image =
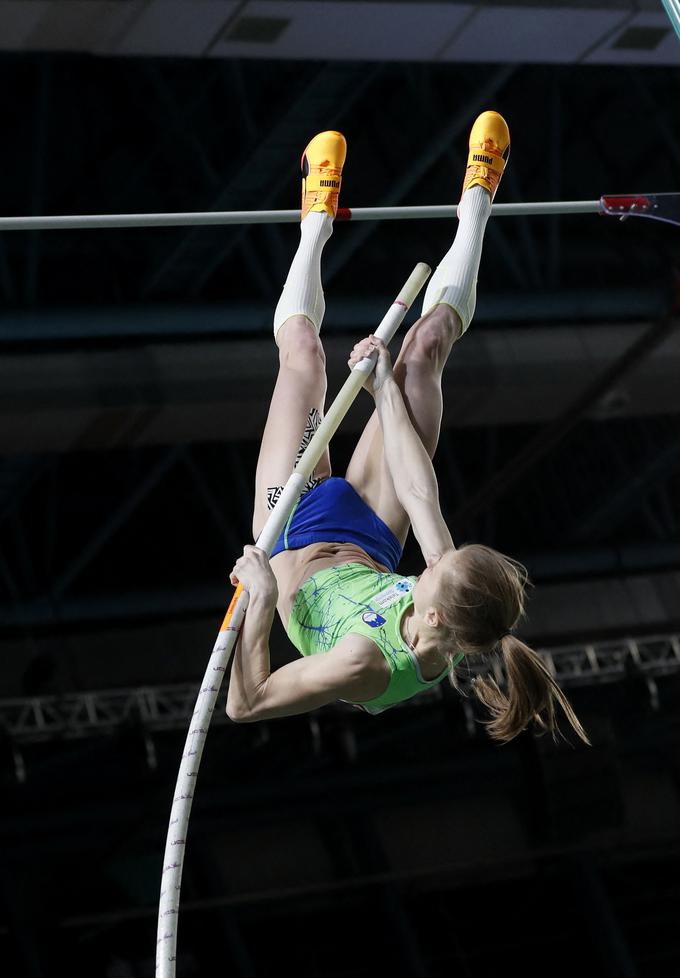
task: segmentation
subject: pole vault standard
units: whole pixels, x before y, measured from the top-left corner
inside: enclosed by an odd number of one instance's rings
[[[119,214],[12,217],[0,217],[0,231],[15,231],[73,229],[140,228],[192,226],[216,226],[284,223],[300,223],[300,210],[290,210]],[[492,216],[502,217],[585,214],[589,213],[622,217],[643,216],[680,224],[680,194],[629,195],[604,196],[597,200],[492,204]],[[411,219],[452,219],[457,217],[455,205],[426,205],[385,207],[339,208],[335,221],[350,221],[354,222]]]
[[[174,794],[163,861],[157,937],[156,972],[158,978],[175,978],[177,929],[182,869],[192,802],[200,763],[210,721],[231,654],[239,635],[249,599],[248,593],[238,584],[222,625],[199,692],[184,748]],[[288,480],[255,545],[270,555],[280,534],[323,452],[375,365],[377,353],[356,364],[325,416]],[[432,271],[426,264],[419,262],[375,331],[375,335],[388,344]]]

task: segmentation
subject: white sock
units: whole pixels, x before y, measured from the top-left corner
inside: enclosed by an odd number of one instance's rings
[[[321,255],[323,248],[333,231],[333,221],[327,213],[310,211],[300,224],[301,238],[274,314],[274,338],[286,320],[295,315],[302,315],[308,318],[319,333],[325,309],[325,303],[321,280]]]
[[[485,226],[491,211],[491,199],[489,193],[481,186],[474,186],[463,193],[458,209],[459,226],[453,243],[429,281],[423,302],[422,316],[437,304],[449,304],[461,319],[464,333],[473,317],[476,301],[476,286],[481,256]]]

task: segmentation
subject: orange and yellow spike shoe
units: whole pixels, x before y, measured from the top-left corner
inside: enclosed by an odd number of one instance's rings
[[[469,139],[469,152],[462,192],[476,185],[482,186],[494,197],[509,157],[510,149],[510,137],[508,125],[502,116],[494,111],[486,111],[478,116],[472,128]]]
[[[315,136],[306,147],[301,159],[302,181],[301,221],[311,211],[326,212],[334,219],[337,212],[342,170],[346,155],[346,141],[343,135],[336,131],[325,131]]]

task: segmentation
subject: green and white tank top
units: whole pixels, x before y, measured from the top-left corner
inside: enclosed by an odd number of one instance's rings
[[[377,571],[360,564],[350,563],[320,570],[306,581],[298,591],[288,621],[287,632],[291,641],[304,656],[327,652],[349,633],[367,637],[377,645],[390,667],[391,677],[386,692],[371,701],[355,704],[370,713],[379,713],[392,706],[440,683],[449,673],[448,668],[432,681],[423,679],[416,656],[401,637],[400,626],[404,612],[413,604],[412,591],[417,578]],[[454,660],[454,665],[462,659],[461,655]]]

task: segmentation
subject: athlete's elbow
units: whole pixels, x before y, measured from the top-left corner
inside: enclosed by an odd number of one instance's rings
[[[239,724],[253,722],[259,718],[253,708],[244,698],[236,697],[228,697],[226,707],[226,714],[231,721]]]
[[[233,723],[243,723],[248,722],[249,718],[248,714],[240,707],[238,707],[227,704],[226,711],[227,716]]]

